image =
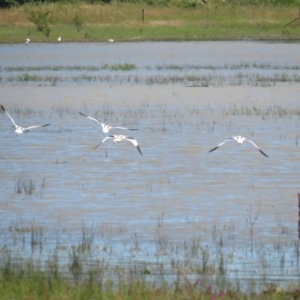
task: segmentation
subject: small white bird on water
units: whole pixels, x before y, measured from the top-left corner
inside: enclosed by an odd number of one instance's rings
[[[27,127],[25,128],[20,126],[16,124],[12,117],[7,113],[3,105],[1,105],[1,108],[11,120],[15,127],[15,131],[17,134],[21,134],[25,131],[36,128],[49,126],[51,124],[40,125],[42,126],[33,126]]]
[[[96,122],[100,125],[102,126],[103,133],[108,133],[110,129],[117,129],[124,130],[128,130],[133,131],[138,130],[140,129],[133,129],[122,127],[118,127],[110,126],[101,122],[96,119],[86,115],[80,112],[77,112],[80,114],[85,117],[87,117],[87,118]]]
[[[26,39],[26,44],[29,44],[31,42],[29,38]]]
[[[95,146],[93,150],[94,150],[103,143],[107,140],[109,139],[113,139],[114,142],[120,142],[124,140],[127,140],[131,142],[137,149],[141,155],[143,155],[138,144],[138,143],[134,138],[122,135],[110,135],[102,140],[99,144]]]
[[[235,140],[239,145],[243,144],[243,142],[248,142],[250,143],[261,152],[264,156],[268,157],[268,155],[267,155],[252,141],[247,139],[247,138],[240,136],[235,136],[237,137],[232,137],[227,139],[214,148],[209,151],[210,152],[214,151],[215,150],[221,146],[228,141]]]

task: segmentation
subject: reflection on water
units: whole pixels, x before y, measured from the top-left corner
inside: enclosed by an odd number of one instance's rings
[[[124,258],[134,256],[138,259],[151,261],[158,252],[179,259],[185,259],[186,252],[176,253],[168,247],[175,244],[179,249],[185,242],[190,245],[198,241],[202,250],[209,245],[212,257],[218,257],[219,250],[211,247],[217,245],[222,248],[230,272],[242,272],[246,268],[249,273],[242,278],[250,278],[255,272],[277,276],[283,273],[297,277],[299,272],[296,266],[282,265],[282,257],[294,262],[298,220],[297,201],[300,180],[299,161],[299,111],[296,98],[296,85],[274,88],[186,88],[182,86],[137,86],[113,87],[105,85],[88,88],[79,86],[22,88],[2,87],[3,104],[16,121],[23,126],[34,124],[51,123],[49,127],[18,136],[14,134],[10,121],[5,114],[1,114],[0,123],[1,192],[0,199],[1,230],[5,233],[9,227],[9,233],[4,234],[1,243],[14,248],[12,236],[29,236],[32,227],[43,228],[43,241],[49,250],[59,245],[66,247],[82,242],[82,227],[93,231],[93,243],[99,251],[92,253],[97,259],[107,245],[113,249],[112,257]],[[143,156],[129,143],[114,143],[108,140],[93,152],[92,148],[105,137],[97,124],[79,115],[78,110],[96,117],[112,125],[136,127],[141,130],[124,133],[132,135],[139,142]],[[226,138],[237,135],[243,135],[252,140],[268,154],[269,158],[264,157],[248,142],[240,146],[234,142],[228,142],[212,153],[207,152]],[[133,56],[117,56],[129,46],[119,44],[115,50],[116,62],[135,61]],[[34,52],[40,62],[53,45],[35,45]],[[16,65],[34,65],[30,57],[26,60],[17,56]],[[274,266],[271,271],[261,266],[258,260],[263,258]],[[86,47],[96,52],[100,47],[96,45],[73,45],[73,47]],[[295,45],[277,44],[279,49],[283,47],[292,53]],[[177,53],[183,64],[190,63],[190,57]],[[287,250],[270,254],[274,245]],[[13,52],[16,46],[1,46],[1,56],[7,47]],[[287,102],[277,101],[288,92]],[[287,61],[281,64],[292,64],[291,58],[287,55]],[[144,64],[158,63],[149,59]],[[149,48],[141,43],[135,47]],[[182,52],[188,47],[183,43]],[[214,44],[205,43],[204,48]],[[214,58],[206,62],[213,64]],[[254,48],[261,44],[252,43]],[[90,64],[89,56],[85,63]],[[73,61],[66,59],[67,64]],[[273,59],[276,64],[276,54]],[[223,61],[219,58],[216,63]]]

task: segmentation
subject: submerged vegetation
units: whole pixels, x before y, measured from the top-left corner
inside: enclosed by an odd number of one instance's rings
[[[34,83],[40,85],[52,85],[52,86],[69,83],[85,84],[99,82],[105,83],[124,84],[130,83],[151,85],[154,84],[182,84],[186,86],[198,87],[234,85],[267,86],[274,86],[281,83],[296,83],[300,82],[299,65],[274,65],[242,62],[238,64],[226,64],[218,66],[208,65],[160,65],[153,67],[147,66],[139,67],[134,64],[128,63],[110,65],[106,64],[97,66],[84,65],[80,66],[30,66],[0,67],[0,81],[4,84],[27,83]],[[118,73],[114,73],[114,71],[124,71],[124,74]]]

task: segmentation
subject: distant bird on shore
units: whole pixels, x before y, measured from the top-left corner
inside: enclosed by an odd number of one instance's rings
[[[114,142],[120,142],[124,140],[127,140],[131,142],[137,149],[141,155],[143,155],[138,144],[138,143],[134,138],[122,135],[110,135],[102,140],[99,144],[95,146],[93,150],[94,150],[103,143],[107,140],[109,139],[113,139]]]
[[[61,37],[58,37],[58,42],[61,42]]]
[[[215,150],[221,146],[228,141],[235,140],[239,145],[243,144],[243,142],[248,142],[250,143],[261,152],[264,156],[268,157],[269,156],[265,154],[253,141],[249,140],[244,137],[240,136],[235,136],[237,137],[232,137],[227,139],[214,148],[209,151],[210,152],[214,151]]]
[[[12,117],[7,113],[3,105],[1,105],[1,108],[11,120],[15,127],[15,131],[17,134],[21,134],[25,131],[36,128],[49,126],[51,124],[40,125],[42,126],[33,126],[27,127],[25,128],[20,126],[16,124]]]
[[[29,44],[31,42],[29,38],[26,39],[26,44]]]
[[[122,127],[116,127],[105,124],[104,123],[99,121],[96,119],[86,115],[80,112],[77,112],[80,114],[85,117],[86,117],[91,120],[97,122],[98,124],[102,126],[103,133],[107,133],[112,129],[128,130],[133,131],[140,130],[138,129],[133,129]]]
[[[111,42],[114,42],[114,39],[110,39],[107,41]]]

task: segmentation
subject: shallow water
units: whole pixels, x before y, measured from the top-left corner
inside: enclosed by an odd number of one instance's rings
[[[196,65],[201,62],[201,64],[214,66],[222,65],[225,63],[231,64],[243,61],[267,64],[282,65],[299,65],[300,59],[298,54],[299,44],[254,42],[165,42],[95,43],[74,43],[44,44],[32,43],[28,45],[24,44],[10,45],[1,45],[0,49],[0,53],[2,60],[1,66],[38,66],[47,65],[51,66],[60,65],[66,65],[71,66],[78,65],[87,66],[85,65],[115,64],[132,63],[144,66],[148,66],[172,64],[183,64]]]
[[[63,86],[40,86],[25,82],[1,85],[2,103],[18,124],[23,126],[50,123],[49,127],[16,136],[6,115],[0,114],[0,161],[1,167],[0,224],[2,231],[24,228],[43,226],[45,243],[51,248],[58,238],[66,246],[80,243],[83,227],[98,229],[93,243],[101,247],[108,242],[118,250],[125,243],[133,243],[133,235],[146,246],[138,253],[144,259],[145,252],[155,253],[158,238],[167,238],[169,243],[181,244],[199,238],[204,245],[215,243],[216,234],[222,236],[224,244],[242,255],[245,246],[249,248],[253,235],[257,244],[271,245],[284,243],[289,247],[285,255],[294,260],[293,243],[297,242],[298,202],[300,176],[299,163],[300,159],[299,140],[300,111],[298,103],[299,84],[283,82],[266,88],[243,85],[187,88],[184,84],[159,85],[103,83],[99,82],[89,85],[70,82]],[[273,66],[299,66],[299,44],[241,42],[199,43],[76,44],[60,44],[0,45],[2,68],[6,66],[77,65],[132,63],[139,67],[154,67],[161,64],[191,65],[195,63],[215,66],[238,63],[243,60],[252,63],[267,63]],[[97,124],[79,115],[78,110],[111,124],[140,129],[121,133],[132,136],[139,142],[143,156],[129,143],[116,144],[108,140],[93,152],[92,148],[105,137]],[[240,146],[235,142],[228,142],[211,154],[207,152],[227,138],[241,134],[254,141],[270,158],[265,157],[247,142]],[[26,195],[22,183],[34,182],[34,188],[31,195]],[[239,257],[232,268],[244,269]],[[299,271],[285,266],[290,277]],[[268,258],[276,262],[274,268],[278,267],[277,261],[271,253]],[[2,243],[10,244],[5,233]],[[160,70],[162,77],[169,70]],[[277,72],[271,68],[268,72]]]

